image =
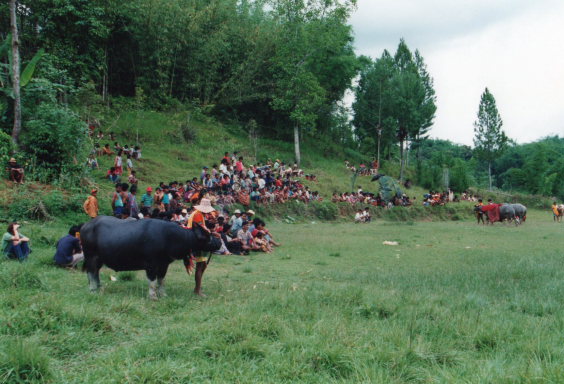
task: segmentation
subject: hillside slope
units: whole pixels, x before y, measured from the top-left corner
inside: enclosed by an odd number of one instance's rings
[[[224,153],[238,151],[247,165],[251,164],[264,163],[269,159],[278,159],[288,164],[294,163],[294,144],[265,138],[258,138],[257,153],[255,158],[253,145],[246,132],[238,126],[224,124],[205,118],[195,118],[194,114],[186,113],[166,114],[157,112],[144,111],[122,113],[117,115],[102,128],[105,132],[113,131],[116,135],[116,140],[122,145],[136,145],[137,139],[142,149],[143,159],[135,163],[141,188],[150,185],[155,185],[162,181],[166,183],[175,180],[183,182],[194,177],[199,177],[202,167],[218,164]],[[352,174],[344,165],[345,155],[336,149],[331,153],[321,151],[317,141],[311,139],[302,144],[302,168],[306,174],[315,174],[318,178],[318,182],[303,181],[313,190],[317,190],[327,199],[334,191],[345,192],[351,189]],[[100,158],[101,169],[93,172],[94,179],[104,190],[108,184],[103,177],[113,160],[108,157]],[[377,192],[377,184],[370,182],[370,177],[358,177],[356,184],[371,192]],[[113,146],[109,139],[105,138],[100,141],[101,145],[108,143]]]

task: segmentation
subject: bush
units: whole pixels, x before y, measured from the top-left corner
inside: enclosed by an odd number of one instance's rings
[[[335,203],[328,202],[311,202],[310,206],[313,212],[313,216],[318,218],[322,220],[336,220],[339,214],[339,211]]]
[[[7,209],[10,219],[25,219],[23,218],[42,220],[50,220],[55,216],[65,215],[69,213],[78,213],[82,212],[82,205],[86,197],[84,194],[76,193],[66,196],[59,190],[53,190],[45,194],[41,194],[35,191],[31,191],[21,188],[9,204]]]
[[[80,173],[84,168],[83,163],[87,156],[86,144],[87,140],[86,126],[75,113],[66,108],[57,105],[42,103],[35,113],[25,125],[22,136],[22,145],[31,161],[31,172],[34,178],[42,182],[48,182],[58,179],[63,175]]]

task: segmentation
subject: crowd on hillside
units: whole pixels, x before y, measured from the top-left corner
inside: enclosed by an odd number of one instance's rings
[[[172,181],[167,184],[162,183],[155,189],[156,206],[161,212],[166,210],[165,205],[160,203],[161,195],[170,194],[169,200],[173,206],[184,203],[189,203],[203,195],[210,199],[213,205],[228,206],[235,203],[239,203],[248,207],[252,201],[257,204],[269,204],[284,203],[291,200],[297,200],[306,203],[312,201],[322,201],[318,191],[313,191],[302,183],[301,178],[311,181],[318,181],[315,175],[305,174],[296,164],[289,166],[277,159],[273,161],[269,159],[265,164],[259,163],[255,165],[245,163],[243,157],[236,152],[230,155],[227,151],[219,162],[211,167],[204,166],[201,171],[199,177],[195,177],[184,182]],[[111,155],[115,154],[113,165],[107,172],[106,177],[114,183],[123,185],[124,173],[124,167],[127,172],[127,183],[136,185],[138,181],[133,160],[141,159],[141,151],[139,147],[121,147],[115,142],[115,152],[110,152]]]
[[[370,162],[368,166],[366,164],[362,163],[358,165],[358,167],[354,165],[347,160],[345,160],[344,164],[347,169],[354,173],[357,173],[362,176],[372,176],[378,174],[379,166],[378,161],[374,159],[372,162]]]
[[[214,164],[210,170],[206,165],[202,168],[200,175],[181,183],[174,181],[167,183],[162,182],[154,188],[149,185],[140,197],[133,159],[141,160],[140,147],[128,146],[121,147],[116,142],[112,151],[104,151],[103,155],[114,156],[113,166],[109,169],[106,176],[116,186],[111,201],[111,206],[114,216],[124,219],[156,219],[170,221],[186,227],[191,227],[192,216],[202,207],[209,211],[203,212],[205,219],[205,226],[222,239],[223,247],[217,252],[223,254],[243,254],[252,251],[271,252],[273,247],[278,245],[262,220],[254,217],[254,211],[249,209],[244,212],[237,210],[230,213],[232,204],[239,203],[248,208],[252,200],[257,204],[267,204],[282,203],[294,199],[306,202],[320,199],[318,192],[312,192],[300,182],[300,177],[316,182],[315,175],[306,175],[296,165],[288,166],[279,160],[274,161],[268,160],[266,164],[246,165],[242,156],[238,156],[237,152],[230,155],[227,151],[219,162],[219,166]],[[98,214],[97,191],[93,189],[91,195],[84,204],[84,209],[92,218]],[[120,181],[125,177],[125,171],[128,175],[128,183]],[[125,166],[122,158],[124,154],[128,157]]]

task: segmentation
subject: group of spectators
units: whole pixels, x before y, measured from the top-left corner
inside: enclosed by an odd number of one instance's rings
[[[355,215],[355,222],[358,223],[366,223],[371,222],[371,216],[370,212],[369,207],[365,207],[364,209],[358,209]]]
[[[113,166],[108,169],[106,176],[110,181],[117,184],[123,180],[125,171],[127,174],[127,180],[129,184],[137,184],[138,180],[137,179],[133,161],[136,160],[140,160],[142,157],[141,147],[135,146],[124,145],[123,148],[118,142],[114,142],[114,152],[110,148],[108,143],[101,150],[98,143],[94,153],[106,156],[114,156]],[[97,168],[98,166],[96,161],[96,166],[92,168]],[[92,153],[90,157],[94,156]]]
[[[464,191],[461,195],[460,200],[464,201],[477,202],[479,199],[479,197],[467,191]]]
[[[396,206],[411,206],[414,202],[405,193],[400,197],[396,197],[390,201],[386,201],[378,194],[363,191],[360,185],[356,193],[352,193],[347,192],[340,194],[338,192],[334,192],[332,196],[331,201],[335,203],[340,203],[345,202],[353,205],[360,204],[368,205],[376,207],[389,208]]]
[[[443,206],[450,202],[460,202],[458,196],[454,195],[453,191],[449,189],[448,191],[441,192],[435,191],[431,191],[423,196],[423,206]]]
[[[379,166],[378,162],[375,158],[374,160],[370,162],[368,166],[365,164],[361,163],[358,167],[354,165],[347,160],[345,160],[345,167],[349,170],[354,173],[357,173],[362,176],[372,176],[377,174],[378,172]]]

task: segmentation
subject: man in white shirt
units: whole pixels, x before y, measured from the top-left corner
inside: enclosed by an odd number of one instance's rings
[[[237,236],[238,232],[242,227],[243,225],[243,221],[241,217],[241,211],[237,209],[237,210],[234,211],[234,215],[230,218],[229,223],[231,226],[232,235]]]
[[[358,209],[357,213],[355,215],[355,222],[358,223],[362,223],[364,220],[363,213],[362,209]]]
[[[371,217],[369,209],[369,207],[365,207],[365,208],[363,212],[363,216],[364,222],[371,222]]]

